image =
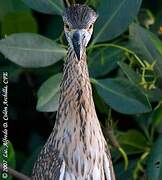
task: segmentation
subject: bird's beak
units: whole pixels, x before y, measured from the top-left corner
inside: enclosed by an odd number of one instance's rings
[[[82,30],[78,30],[73,33],[72,42],[74,50],[78,60],[80,60],[82,56],[83,52],[83,36],[84,34]]]

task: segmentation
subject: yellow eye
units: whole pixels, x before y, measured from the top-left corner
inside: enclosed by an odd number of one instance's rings
[[[70,26],[67,24],[64,25],[67,30],[70,30]]]

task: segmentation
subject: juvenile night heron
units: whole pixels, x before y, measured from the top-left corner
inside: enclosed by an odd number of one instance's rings
[[[69,46],[67,57],[64,68],[63,79],[61,85],[61,92],[55,126],[49,138],[39,156],[33,170],[32,179],[39,180],[115,180],[115,178],[110,155],[108,147],[103,135],[101,129],[96,113],[92,96],[92,93],[87,66],[86,57],[86,47],[91,37],[93,30],[93,25],[96,20],[97,16],[94,10],[85,5],[75,4],[65,10],[63,17],[65,33]]]

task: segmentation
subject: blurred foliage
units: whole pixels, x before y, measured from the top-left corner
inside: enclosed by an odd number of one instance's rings
[[[0,163],[1,161],[3,165],[3,169],[7,168],[8,167],[4,165],[8,165],[8,166],[13,168],[13,170],[16,166],[15,153],[12,145],[9,141],[8,143],[8,147],[6,149],[6,144],[1,145],[0,150]],[[12,179],[12,177],[7,175],[9,177],[7,177],[8,180]],[[1,177],[2,179],[6,179],[7,178],[2,178],[2,177],[6,177],[6,175],[5,175]]]
[[[162,139],[161,135],[162,131],[162,1],[133,0],[75,0],[79,3],[86,3],[95,9],[99,15],[99,17],[95,25],[93,37],[87,49],[89,69],[97,113],[106,138],[111,143],[111,151],[116,175],[118,180],[132,179],[135,180],[139,179],[158,180],[162,180]],[[8,161],[10,166],[30,176],[35,159],[41,148],[47,139],[53,127],[58,104],[59,86],[61,79],[64,60],[66,56],[67,46],[63,33],[63,24],[61,15],[66,5],[63,0],[0,0],[0,72],[8,71],[9,75],[9,141],[10,139]],[[65,2],[71,3],[75,1],[70,0]],[[3,146],[1,146],[0,151],[2,151]]]

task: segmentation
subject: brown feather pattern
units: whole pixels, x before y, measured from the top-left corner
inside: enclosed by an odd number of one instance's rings
[[[34,166],[32,176],[32,180],[115,180],[110,154],[105,140],[97,117],[93,100],[92,96],[92,92],[87,65],[86,54],[85,50],[80,61],[77,60],[74,50],[69,46],[67,58],[64,67],[63,79],[61,83],[61,92],[55,126],[52,132],[40,154]],[[73,9],[73,12],[78,13],[84,10],[85,15],[87,13],[85,7],[83,6],[80,11]],[[77,19],[73,20],[77,23]],[[79,20],[82,21],[83,18]]]

